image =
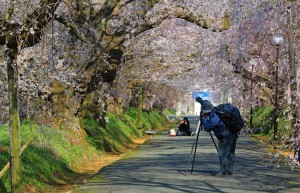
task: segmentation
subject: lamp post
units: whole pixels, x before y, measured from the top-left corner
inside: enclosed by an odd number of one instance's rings
[[[279,53],[279,47],[283,42],[283,37],[279,36],[274,36],[273,39],[273,41],[276,47],[276,58],[275,65],[276,63],[274,76],[275,84],[275,88],[274,105],[274,140],[277,140],[278,138],[278,120],[277,122],[278,116],[278,71]]]

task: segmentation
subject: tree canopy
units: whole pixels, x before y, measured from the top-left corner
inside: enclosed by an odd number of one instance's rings
[[[84,136],[81,120],[89,113],[104,123],[105,112],[111,100],[126,104],[125,99],[131,98],[138,89],[132,88],[144,85],[144,95],[149,94],[149,100],[166,101],[168,93],[183,92],[191,94],[193,90],[209,90],[217,96],[223,95],[232,98],[235,103],[247,109],[254,99],[261,105],[274,103],[275,85],[279,87],[279,107],[284,108],[292,104],[297,104],[299,75],[296,63],[299,59],[299,33],[300,26],[299,17],[299,1],[267,0],[254,1],[246,0],[107,0],[0,0],[0,41],[1,79],[0,89],[5,93],[11,90],[4,75],[8,75],[8,82],[14,79],[19,87],[18,96],[21,118],[36,116],[42,123],[51,122],[55,127],[79,130],[79,135]],[[10,102],[4,93],[0,97],[2,104],[0,108],[2,112],[1,122],[7,122]],[[279,50],[272,40],[275,35],[281,35],[284,40]],[[250,96],[249,89],[254,82],[254,96]],[[279,77],[278,85],[274,84],[276,73]],[[298,114],[293,114],[293,119],[298,120]],[[292,112],[298,111],[294,105]],[[12,73],[6,72],[9,68]]]

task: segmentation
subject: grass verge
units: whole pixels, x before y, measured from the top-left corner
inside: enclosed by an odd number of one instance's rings
[[[152,129],[159,130],[165,127],[167,123],[167,119],[155,111],[149,112],[143,112],[143,130],[139,130],[137,128],[137,111],[134,109],[130,109],[122,115],[115,115],[111,113],[107,114],[108,121],[106,127],[102,128],[96,121],[88,117],[84,119],[83,126],[87,134],[86,143],[80,144],[71,144],[69,140],[70,136],[76,137],[76,135],[70,131],[55,129],[48,126],[33,124],[26,120],[21,123],[21,136],[23,145],[29,137],[33,135],[35,139],[22,154],[22,166],[23,192],[55,192],[55,190],[60,190],[64,187],[71,188],[81,183],[84,179],[97,171],[102,166],[107,165],[116,160],[129,149],[141,143],[145,138],[143,131],[147,129]],[[0,125],[0,170],[9,162],[9,133],[7,125]],[[9,170],[2,178],[3,184],[8,191],[10,186],[9,179]],[[106,155],[111,155],[108,160]],[[139,141],[136,139],[144,139]]]
[[[290,156],[293,151],[293,147],[289,146],[288,142],[290,138],[293,135],[292,130],[293,132],[292,126],[291,128],[292,123],[289,117],[289,111],[280,111],[279,113],[278,126],[278,139],[276,142],[274,139],[274,129],[273,110],[274,110],[273,106],[267,106],[263,107],[260,107],[255,109],[253,117],[253,128],[262,128],[262,132],[258,134],[256,134],[252,135],[262,141],[266,142],[267,144],[271,145],[269,151],[273,153],[281,152],[280,153],[281,155],[286,156]]]

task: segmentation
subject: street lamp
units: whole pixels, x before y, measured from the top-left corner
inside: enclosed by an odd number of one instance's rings
[[[274,140],[277,140],[278,136],[278,121],[277,123],[278,115],[278,71],[279,53],[279,47],[283,42],[283,37],[277,35],[273,37],[273,41],[276,47],[276,60],[275,62],[276,64],[274,76],[275,82],[275,94],[274,99],[275,97],[274,106]]]

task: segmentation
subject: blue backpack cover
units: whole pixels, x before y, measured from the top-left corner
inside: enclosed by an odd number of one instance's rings
[[[232,132],[236,132],[239,133],[244,126],[244,121],[240,113],[239,109],[235,106],[229,103],[225,103],[227,104],[221,104],[216,107],[215,110],[216,113],[224,123],[228,129]]]

